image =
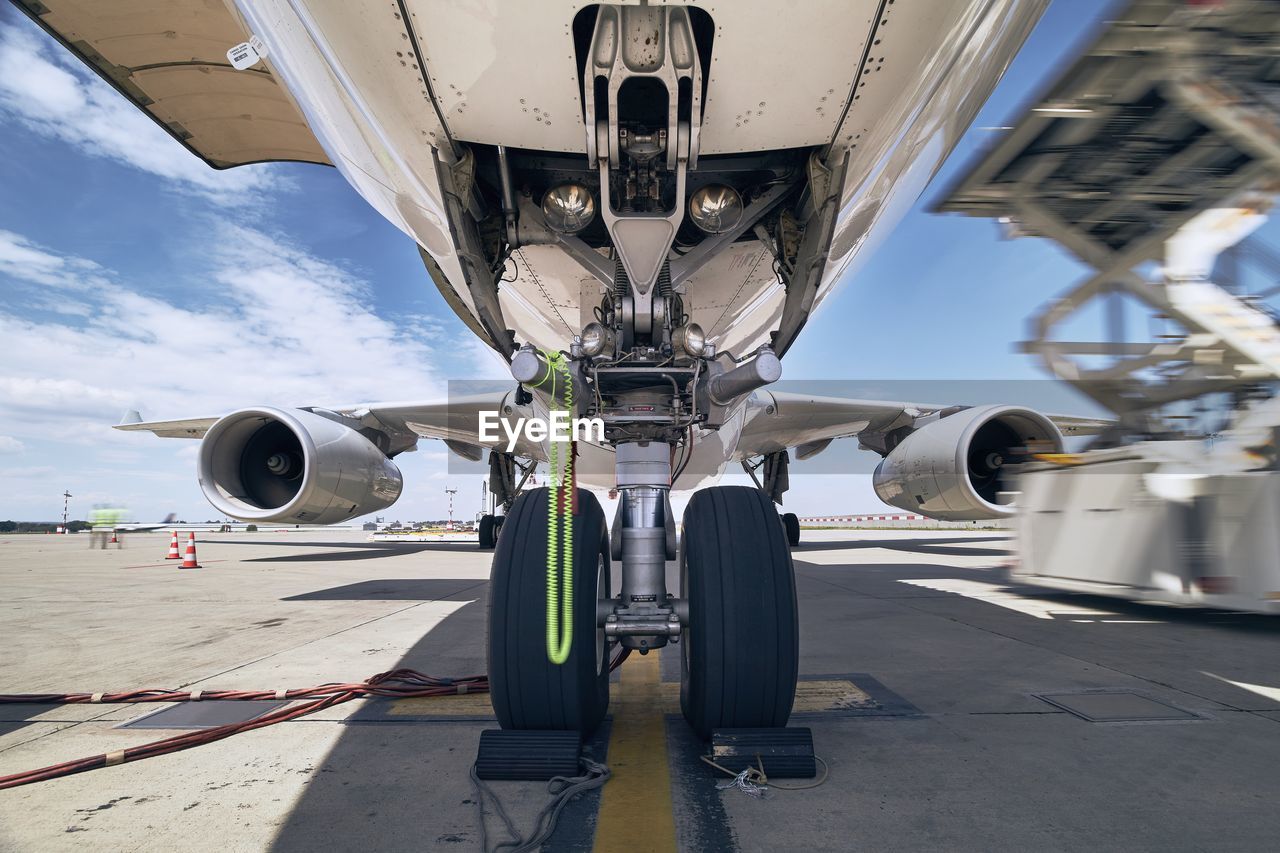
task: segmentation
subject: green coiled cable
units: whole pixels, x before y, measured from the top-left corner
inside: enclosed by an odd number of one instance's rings
[[[551,664],[562,665],[567,661],[572,647],[573,629],[573,527],[572,520],[573,446],[571,441],[561,467],[559,444],[554,434],[550,434],[549,447],[547,576],[546,624],[547,654]],[[548,362],[551,384],[550,391],[553,411],[562,410],[556,402],[556,380],[563,382],[565,408],[572,417],[573,408],[572,383],[567,363],[561,353],[542,351]]]

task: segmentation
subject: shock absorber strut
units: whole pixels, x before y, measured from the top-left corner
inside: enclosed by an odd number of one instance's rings
[[[665,574],[666,560],[673,558],[668,533],[668,504],[671,479],[671,447],[662,441],[638,441],[619,444],[616,451],[615,469],[620,501],[614,550],[622,560],[622,589],[615,609],[605,617],[605,635],[618,638],[624,648],[644,651],[666,645],[670,637],[679,637],[680,625],[674,602],[668,595]]]

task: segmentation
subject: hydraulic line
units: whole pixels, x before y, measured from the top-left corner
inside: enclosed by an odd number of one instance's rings
[[[571,438],[562,464],[560,460],[561,448],[556,435],[551,434],[549,444],[548,534],[546,576],[546,646],[549,662],[562,666],[568,659],[572,647],[573,631],[573,522],[572,503],[574,446]],[[562,353],[542,351],[547,360],[553,411],[558,411],[557,381],[564,384],[564,408],[571,418],[574,410],[572,378]]]

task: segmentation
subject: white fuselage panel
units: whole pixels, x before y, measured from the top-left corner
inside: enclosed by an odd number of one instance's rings
[[[236,4],[249,28],[267,43],[269,61],[299,105],[325,150],[347,179],[382,215],[417,240],[439,263],[464,307],[474,310],[445,219],[435,151],[448,135],[458,141],[567,152],[586,150],[572,21],[584,2],[508,3],[497,1],[406,0],[418,42],[416,52],[395,2],[374,7],[335,0],[227,0]],[[871,2],[816,2],[785,9],[763,0],[741,0],[712,7],[697,3],[716,23],[700,146],[703,155],[825,145],[850,157],[841,192],[841,211],[816,303],[820,303],[905,213],[950,152],[1040,14],[1045,0],[979,0],[886,4]],[[692,314],[721,349],[741,353],[764,343],[780,318],[783,292],[761,245],[737,243],[697,273],[681,288]],[[563,349],[598,299],[599,288],[555,248],[531,247],[515,281],[502,284],[501,303],[518,342]]]
[[[335,0],[226,0],[268,48],[268,62],[298,105],[328,156],[362,197],[435,258],[465,311],[476,313],[447,221],[439,168],[454,156],[446,140],[575,154],[587,150],[573,23],[584,2],[405,0],[413,28],[407,27],[397,2],[372,5]],[[833,0],[784,7],[764,0],[737,0],[718,4],[688,3],[711,15],[715,30],[700,138],[701,156],[814,147],[834,163],[847,156],[838,216],[814,308],[853,272],[910,208],[959,140],[1042,12],[1047,0],[958,0],[887,3]],[[742,355],[767,342],[781,317],[785,291],[762,244],[753,240],[730,245],[679,286],[688,312],[720,350]],[[557,246],[527,246],[515,255],[515,280],[501,283],[498,303],[517,342],[565,350],[599,303],[603,286]],[[685,479],[690,483],[718,476],[741,431],[741,419],[732,429],[701,433]]]

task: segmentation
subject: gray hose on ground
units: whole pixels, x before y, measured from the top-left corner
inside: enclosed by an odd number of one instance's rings
[[[579,759],[585,775],[574,777],[557,776],[548,781],[548,791],[553,797],[537,815],[532,835],[525,839],[520,835],[497,794],[479,778],[473,763],[470,774],[476,793],[482,852],[487,853],[531,853],[538,850],[552,834],[563,808],[578,795],[601,787],[610,779],[611,771],[606,765],[583,758]],[[502,842],[490,848],[488,839],[485,800],[492,800],[496,813],[502,821],[511,840]]]

